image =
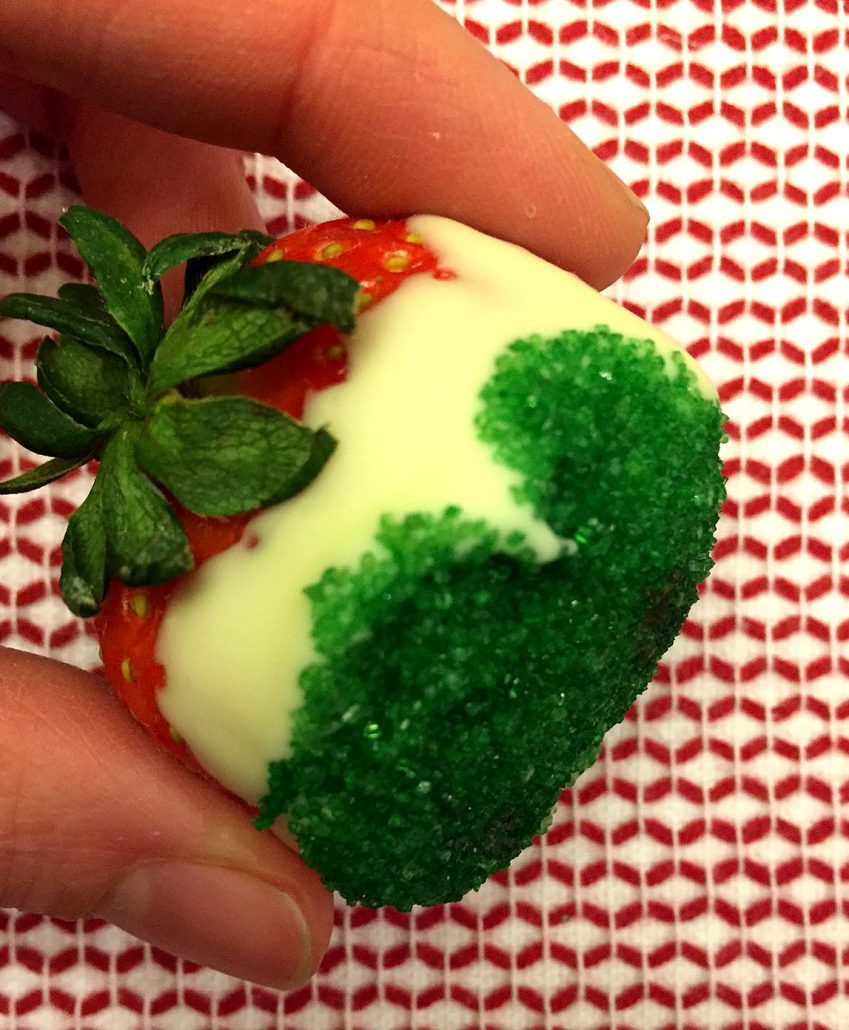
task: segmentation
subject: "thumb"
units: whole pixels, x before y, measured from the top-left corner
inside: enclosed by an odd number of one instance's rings
[[[294,852],[269,834],[256,832],[242,808],[156,750],[97,678],[56,662],[0,647],[0,829],[0,905],[69,918],[100,916],[168,951],[243,978],[280,989],[301,985],[314,971],[327,945],[332,922],[332,898]]]

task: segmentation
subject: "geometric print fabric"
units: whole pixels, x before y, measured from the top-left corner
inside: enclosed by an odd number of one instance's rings
[[[720,523],[714,573],[650,688],[606,740],[602,756],[562,798],[548,834],[463,903],[405,914],[338,907],[334,937],[322,970],[307,987],[283,996],[180,962],[101,922],[71,924],[13,911],[0,913],[0,1028],[20,1030],[402,1030],[743,1030],[838,1030],[849,1025],[849,819],[849,499],[849,333],[849,216],[846,52],[849,14],[843,3],[697,0],[458,0],[442,5],[501,58],[635,189],[653,213],[649,239],[634,265],[610,294],[685,344],[717,382],[729,421],[725,448],[728,500]],[[88,488],[81,474],[38,494],[0,500],[0,642],[95,668],[95,642],[61,606],[55,588],[61,525]],[[50,292],[82,270],[54,226],[62,207],[76,199],[73,175],[55,144],[0,116],[0,291]],[[256,155],[246,166],[272,233],[334,215],[326,201],[276,162]],[[25,325],[0,324],[0,379],[31,372],[36,342]],[[0,477],[27,466],[28,456],[1,440]]]

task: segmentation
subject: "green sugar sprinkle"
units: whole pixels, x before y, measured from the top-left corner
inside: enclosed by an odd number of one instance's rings
[[[455,900],[510,862],[545,826],[560,792],[595,759],[605,730],[620,721],[678,632],[709,566],[716,518],[724,493],[718,455],[723,419],[717,404],[702,395],[692,372],[678,354],[664,362],[650,341],[624,338],[603,328],[517,341],[503,352],[482,394],[476,427],[497,460],[522,474],[517,494],[565,540],[561,557],[541,566],[516,534],[505,540],[483,522],[467,520],[459,509],[382,520],[374,548],[356,568],[330,569],[309,591],[319,660],[301,674],[305,702],[294,718],[291,759],[270,766],[269,793],[261,804],[260,826],[286,811],[305,860],[350,902],[403,909]]]

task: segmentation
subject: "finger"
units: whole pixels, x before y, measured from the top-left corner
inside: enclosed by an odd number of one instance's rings
[[[53,91],[47,88],[6,73],[0,69],[0,109],[23,124],[50,134],[56,134],[58,129],[55,104],[53,100]]]
[[[0,108],[23,123],[54,135],[61,135],[68,144],[84,201],[121,219],[148,247],[173,232],[236,231],[246,228],[265,229],[253,195],[245,179],[243,154],[172,135],[97,108],[57,96],[51,89],[0,72]],[[180,275],[176,270],[163,277],[168,318],[179,310]]]
[[[194,0],[175,5],[168,0],[94,0],[84,5],[52,0],[8,0],[0,9],[0,29],[8,70],[163,129],[232,148],[265,152],[279,157],[346,211],[399,215],[422,211],[448,215],[522,244],[567,267],[599,287],[622,273],[642,242],[647,218],[630,192],[560,123],[559,119],[431,0],[244,0],[239,4]]]
[[[49,88],[0,72],[0,108],[26,125],[64,137],[73,153],[75,170],[86,200],[94,206],[116,212],[149,246],[171,232],[193,232],[216,228],[222,231],[237,231],[243,228],[264,228],[245,178],[242,153],[175,136],[94,107],[60,98]]]
[[[66,118],[66,138],[83,194],[88,203],[109,211],[130,226],[148,247],[169,233],[202,231],[214,228],[225,232],[248,228],[264,228],[246,181],[242,153],[178,137],[98,108],[76,104]]]
[[[64,133],[84,200],[90,205],[110,213],[130,228],[148,248],[171,233],[216,230],[233,233],[246,228],[265,229],[253,195],[247,184],[242,153],[176,136],[90,105],[75,103],[65,105]],[[166,322],[178,313],[182,292],[182,272],[174,268],[161,279],[166,301]]]
[[[244,978],[278,988],[299,985],[313,972],[326,946],[332,921],[332,901],[316,877],[291,850],[266,833],[256,832],[243,810],[155,749],[96,678],[64,665],[0,648],[0,745],[4,758],[0,766],[0,904],[67,918],[101,916],[169,951]]]

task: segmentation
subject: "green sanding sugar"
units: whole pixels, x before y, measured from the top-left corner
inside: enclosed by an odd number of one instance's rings
[[[723,419],[717,404],[701,395],[693,374],[677,354],[665,362],[650,342],[631,339],[601,329],[516,341],[504,352],[483,391],[476,426],[497,460],[522,473],[518,495],[565,540],[560,558],[540,566],[519,538],[504,539],[484,523],[467,520],[458,509],[382,521],[374,549],[353,569],[331,569],[309,590],[318,660],[301,674],[305,703],[294,716],[291,759],[271,765],[269,794],[260,806],[263,825],[286,810],[306,861],[349,901],[407,909],[457,899],[509,862],[543,828],[560,793],[596,756],[604,731],[621,719],[679,630],[708,566],[723,485],[718,455]]]

